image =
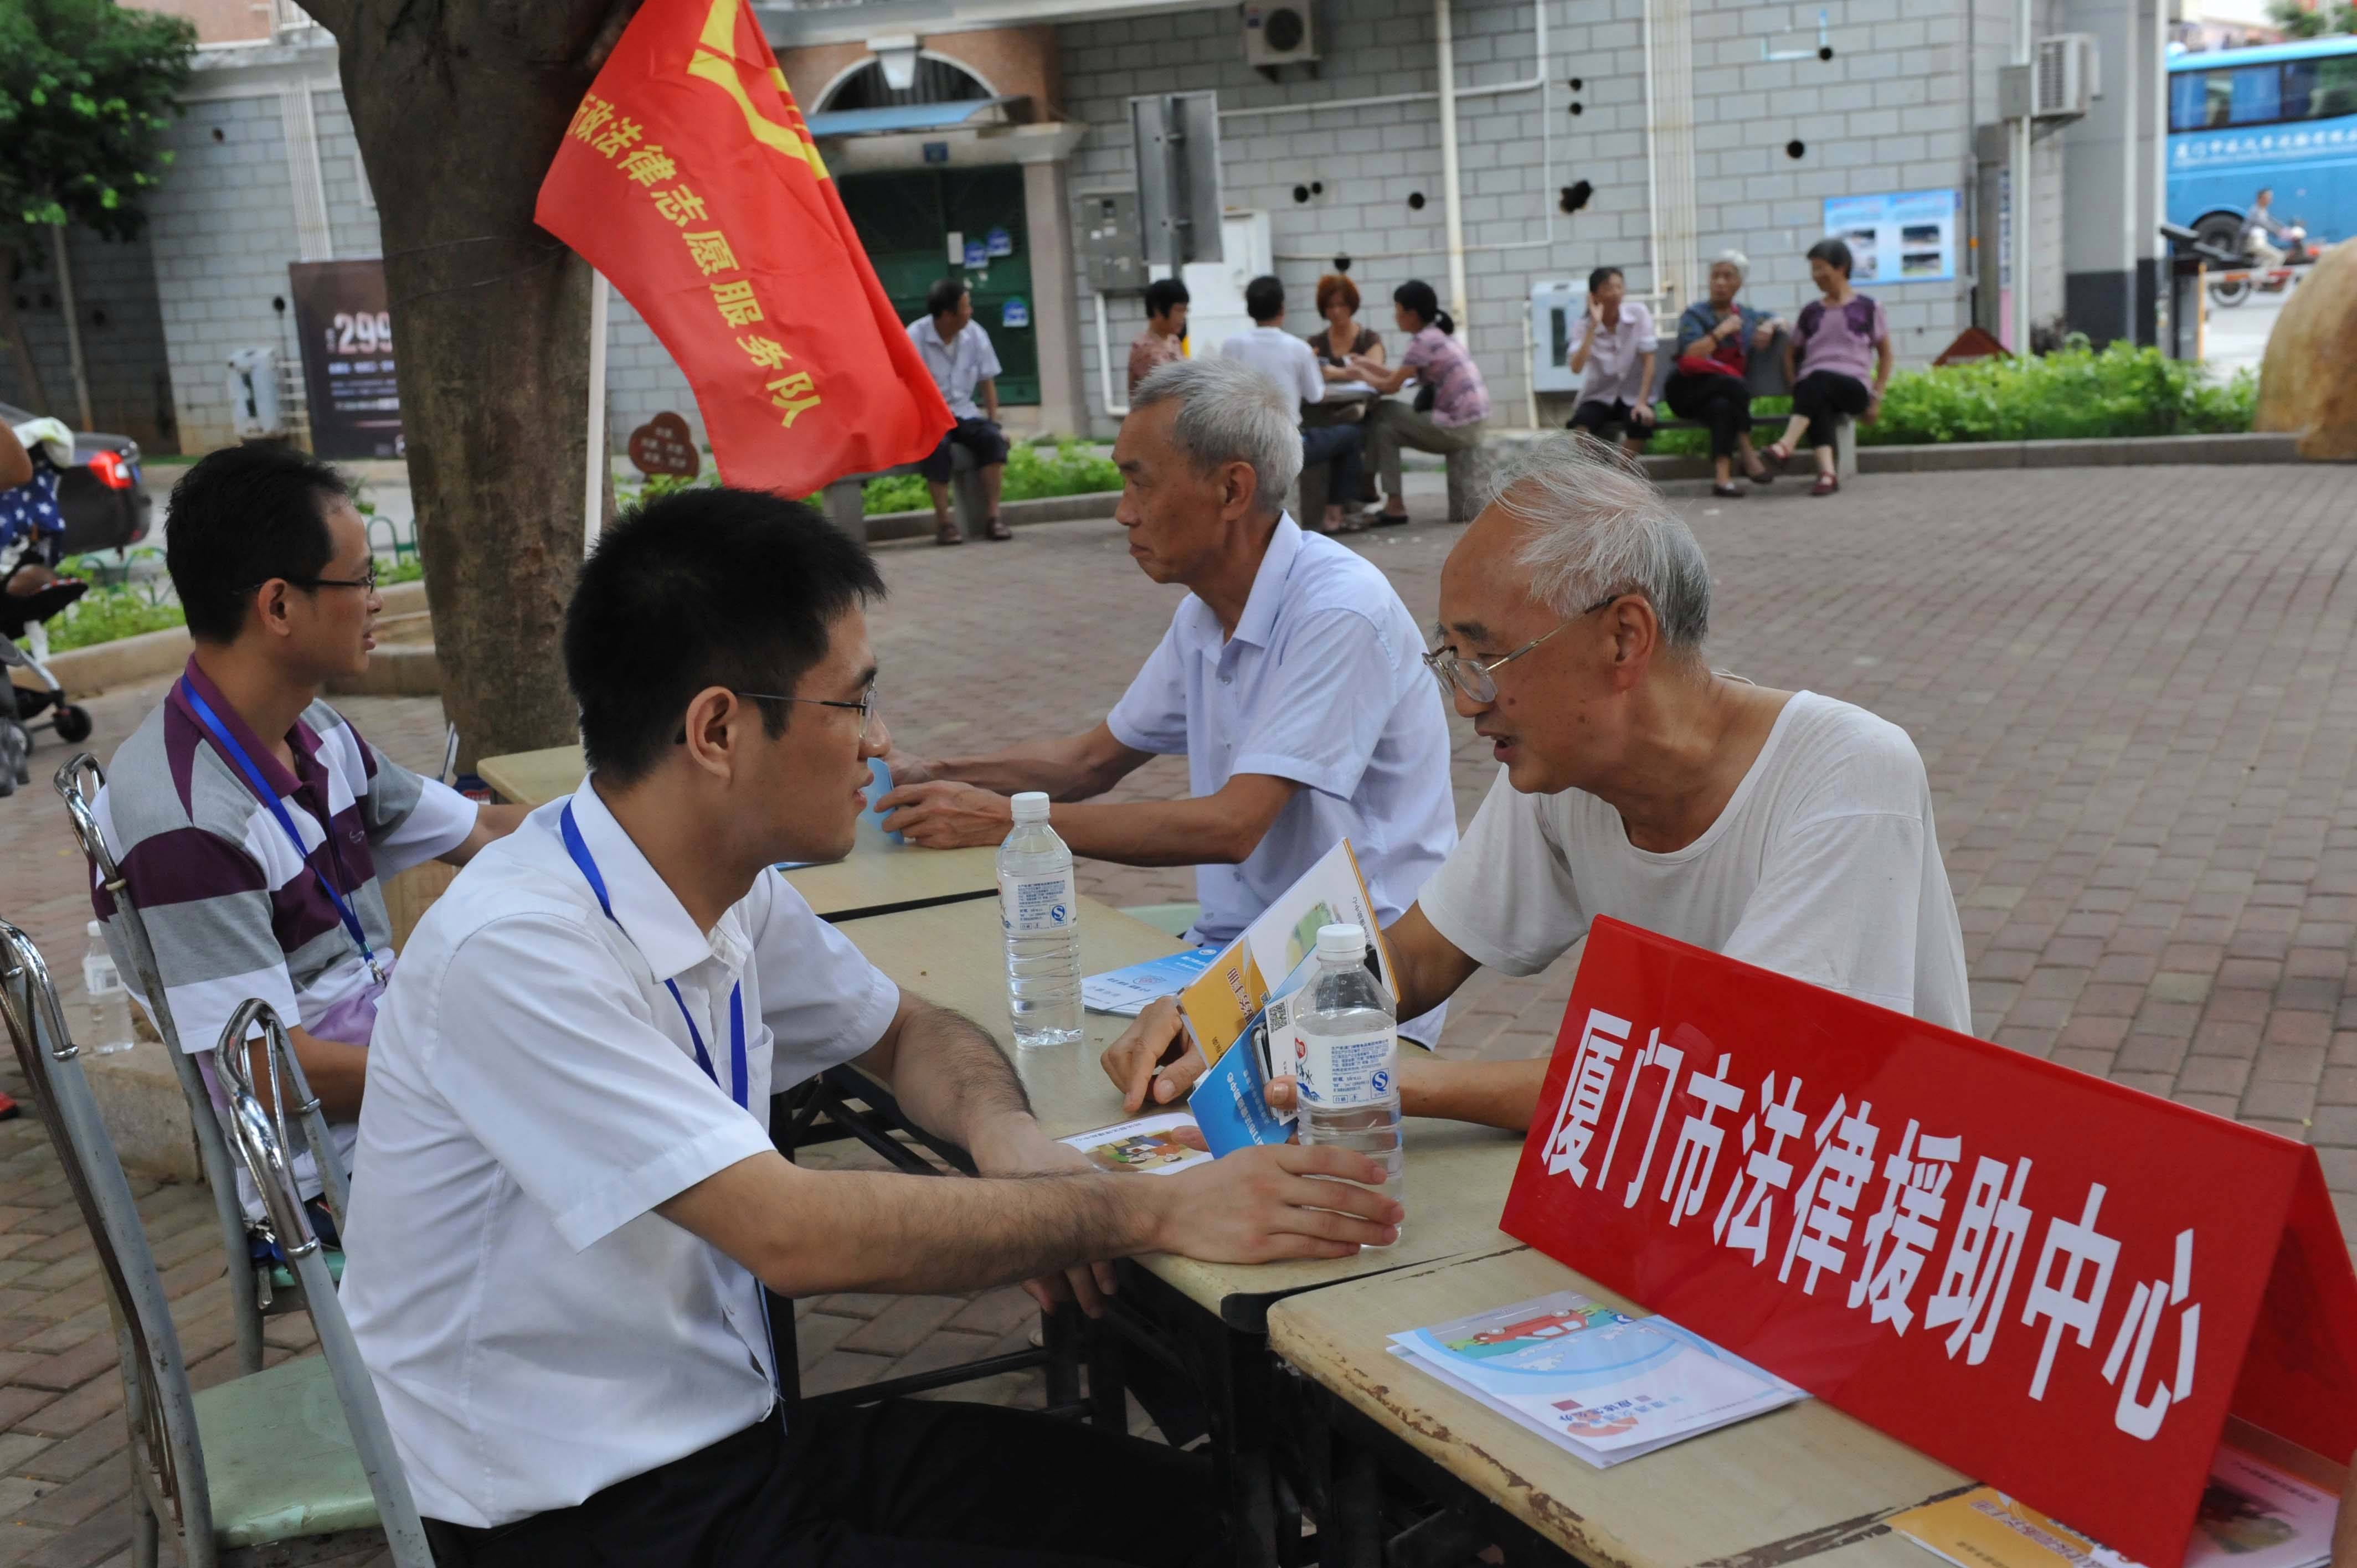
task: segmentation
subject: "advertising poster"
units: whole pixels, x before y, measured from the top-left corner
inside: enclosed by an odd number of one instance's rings
[[[1846,242],[1853,255],[1852,282],[1858,286],[1953,281],[1957,275],[1958,199],[1954,188],[1825,199],[1824,205],[1824,233]]]
[[[380,259],[291,263],[290,283],[314,453],[329,460],[397,457],[404,455],[386,285]]]

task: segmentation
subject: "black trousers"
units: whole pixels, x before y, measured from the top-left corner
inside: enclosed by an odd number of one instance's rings
[[[1846,414],[1854,417],[1863,414],[1870,403],[1871,392],[1864,381],[1835,371],[1817,371],[1803,376],[1792,389],[1793,412],[1811,421],[1804,438],[1812,447],[1828,447],[1835,445],[1835,421],[1836,415]]]
[[[1587,399],[1577,403],[1566,427],[1582,431],[1600,440],[1608,440],[1623,432],[1635,440],[1648,440],[1653,433],[1652,426],[1636,421],[1632,405],[1624,400]]]
[[[899,1400],[859,1409],[799,1413],[788,1434],[775,1416],[705,1449],[613,1486],[570,1509],[550,1511],[490,1531],[426,1522],[440,1568],[1018,1568],[1022,1565],[1135,1564],[1137,1568],[1199,1568],[1218,1559],[1223,1543],[1206,1458],[1039,1413],[951,1402]]]
[[[930,482],[947,483],[953,474],[952,445],[963,446],[972,452],[978,466],[985,467],[1006,462],[1010,446],[997,425],[985,418],[961,418],[941,439],[934,450],[920,462],[920,474]]]
[[[1665,387],[1665,400],[1677,417],[1707,425],[1713,458],[1734,456],[1739,435],[1752,429],[1749,390],[1742,378],[1728,375],[1674,372]]]
[[[1358,504],[1362,482],[1364,434],[1358,423],[1308,426],[1302,430],[1304,468],[1322,463],[1329,464],[1329,479],[1327,494],[1329,504],[1349,507]],[[1318,519],[1296,520],[1313,529],[1321,526]]]

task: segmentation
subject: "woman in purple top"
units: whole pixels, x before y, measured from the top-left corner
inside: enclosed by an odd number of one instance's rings
[[[1386,499],[1374,521],[1381,525],[1398,525],[1409,521],[1404,499],[1400,455],[1402,446],[1444,455],[1477,446],[1491,409],[1486,385],[1462,344],[1453,336],[1455,325],[1428,283],[1411,279],[1394,290],[1395,322],[1411,338],[1396,370],[1364,356],[1354,355],[1348,361],[1360,379],[1386,397],[1372,406],[1365,420],[1367,462],[1379,470]],[[1387,399],[1413,379],[1422,385],[1413,407]]]
[[[1870,421],[1876,416],[1894,360],[1883,306],[1851,287],[1852,255],[1845,242],[1828,237],[1807,252],[1812,276],[1823,297],[1802,309],[1786,350],[1786,372],[1792,388],[1793,413],[1783,436],[1762,455],[1771,466],[1781,467],[1805,436],[1813,447],[1818,477],[1811,494],[1823,497],[1837,490],[1834,446],[1837,417],[1847,415]]]

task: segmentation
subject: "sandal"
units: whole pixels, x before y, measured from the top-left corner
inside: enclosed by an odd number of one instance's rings
[[[1809,493],[1813,497],[1824,497],[1835,493],[1839,488],[1838,478],[1833,475],[1820,475]]]
[[[1756,467],[1746,469],[1746,475],[1752,484],[1762,487],[1771,485],[1777,477],[1776,472],[1762,462]]]
[[[1771,474],[1789,461],[1792,454],[1792,449],[1781,440],[1768,446],[1760,455]]]
[[[937,529],[935,542],[937,546],[958,546],[966,541],[960,526],[953,522],[942,525]]]
[[[1711,490],[1712,496],[1721,499],[1741,499],[1747,492],[1740,488],[1731,483],[1724,484],[1714,482]]]
[[[1368,521],[1371,527],[1390,527],[1404,526],[1411,522],[1411,517],[1405,512],[1394,514],[1385,510],[1376,510]]]
[[[985,536],[992,541],[1003,542],[1011,540],[1013,536],[1010,527],[1000,518],[995,515],[987,520],[985,525]]]

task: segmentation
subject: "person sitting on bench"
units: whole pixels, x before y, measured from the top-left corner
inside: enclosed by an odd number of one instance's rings
[[[985,532],[991,541],[1009,541],[1013,534],[1000,516],[1001,488],[1009,446],[999,426],[996,379],[1002,369],[987,333],[974,319],[970,290],[963,279],[952,276],[935,281],[927,294],[927,314],[907,324],[906,329],[956,422],[920,466],[936,514],[936,544],[957,545],[965,540],[962,524],[952,517],[949,501],[956,446],[965,447],[978,466],[984,495]]]
[[[1777,477],[1752,450],[1750,397],[1747,378],[1751,354],[1770,349],[1780,323],[1776,318],[1736,301],[1748,274],[1749,260],[1740,251],[1723,252],[1709,266],[1707,299],[1689,305],[1679,317],[1674,367],[1665,387],[1665,400],[1676,416],[1707,425],[1715,470],[1714,496],[1734,499],[1745,493],[1733,484],[1732,464],[1738,454],[1751,482],[1765,486]]]
[[[1804,435],[1813,449],[1817,478],[1811,494],[1822,498],[1838,490],[1835,448],[1838,418],[1848,415],[1870,423],[1876,416],[1893,366],[1893,351],[1883,306],[1851,287],[1852,254],[1844,241],[1827,237],[1807,252],[1813,279],[1823,297],[1803,308],[1786,350],[1788,380],[1792,388],[1793,411],[1785,433],[1764,455],[1772,468],[1786,464]],[[1873,364],[1871,387],[1867,382],[1869,358]]]
[[[1587,309],[1566,367],[1584,375],[1578,401],[1567,426],[1605,441],[1618,440],[1620,450],[1633,456],[1641,454],[1655,424],[1652,390],[1657,349],[1653,318],[1645,305],[1626,300],[1625,276],[1618,267],[1599,266],[1589,274]]]

